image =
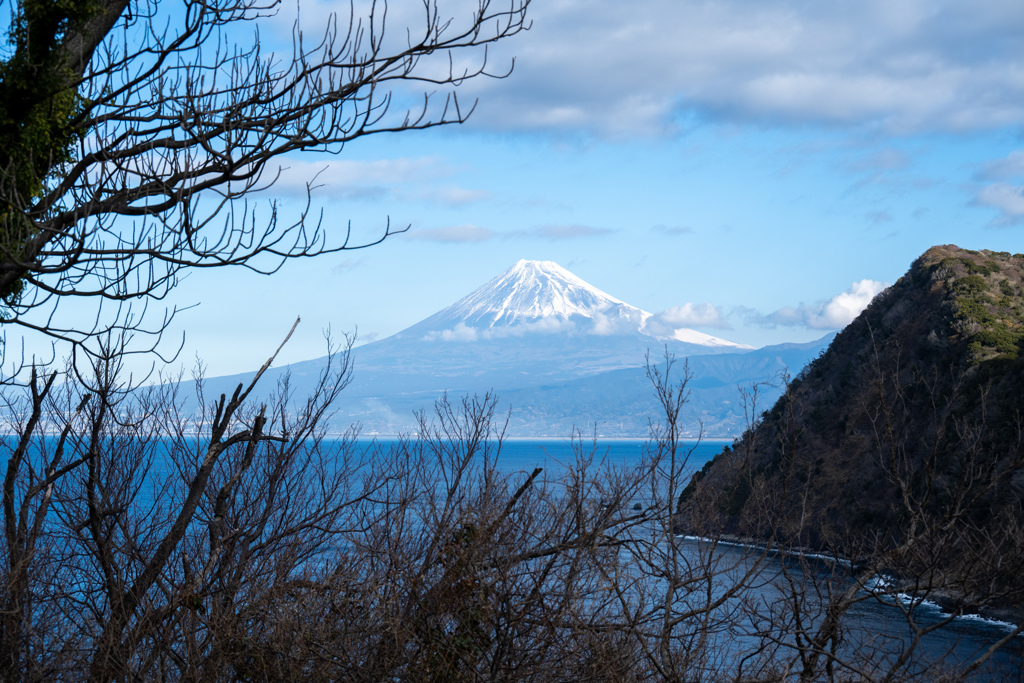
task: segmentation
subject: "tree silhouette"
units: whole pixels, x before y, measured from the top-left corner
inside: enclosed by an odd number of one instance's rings
[[[529,0],[482,1],[449,16],[432,0],[424,1],[417,25],[393,26],[387,2],[352,3],[309,36],[296,20],[290,54],[268,53],[261,46],[260,28],[280,7],[274,0],[188,0],[181,5],[155,0],[27,0],[13,5],[8,41],[0,66],[0,298],[4,320],[80,345],[105,333],[162,332],[174,311],[143,331],[146,303],[164,298],[185,269],[239,265],[268,274],[288,259],[368,246],[386,238],[392,227],[359,242],[347,231],[332,235],[308,199],[304,210],[286,219],[273,201],[260,212],[250,194],[273,185],[287,156],[310,151],[340,152],[346,143],[374,133],[416,130],[465,121],[476,104],[462,105],[453,88],[476,77],[508,75],[511,63],[491,71],[486,46],[524,31]],[[63,324],[53,311],[68,296],[97,298],[107,307],[89,330]],[[412,106],[396,105],[396,97],[408,100],[409,84],[426,90]]]

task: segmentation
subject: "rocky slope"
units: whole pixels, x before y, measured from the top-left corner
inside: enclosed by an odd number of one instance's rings
[[[940,246],[926,251],[900,280],[882,294],[791,382],[786,393],[758,423],[696,475],[680,498],[679,525],[702,533],[723,532],[746,538],[771,538],[788,545],[831,550],[853,558],[880,557],[905,577],[928,577],[927,586],[977,608],[1024,604],[1024,442],[1024,255]]]

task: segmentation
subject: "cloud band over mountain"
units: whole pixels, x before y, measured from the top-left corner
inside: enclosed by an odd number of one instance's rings
[[[863,311],[875,296],[886,288],[889,284],[869,279],[865,279],[853,283],[849,289],[827,300],[808,305],[802,304],[796,307],[783,307],[767,315],[754,314],[750,317],[753,322],[768,327],[780,326],[803,327],[819,330],[836,330],[846,326]]]

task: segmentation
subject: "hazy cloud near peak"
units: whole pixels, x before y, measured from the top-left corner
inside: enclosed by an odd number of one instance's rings
[[[656,334],[669,335],[676,329],[698,327],[722,329],[732,329],[732,326],[720,310],[710,303],[698,304],[688,302],[680,306],[674,306],[652,316],[647,322],[648,329]]]
[[[428,341],[436,341],[434,340],[465,342],[476,341],[479,336],[478,331],[474,328],[468,326],[464,323],[460,322],[454,328],[444,330],[440,332],[432,331],[423,338]]]
[[[767,315],[752,314],[748,317],[752,322],[767,327],[786,326],[825,330],[841,329],[854,320],[867,306],[876,295],[888,287],[888,283],[865,279],[853,283],[849,289],[827,300],[810,305],[802,305],[795,307],[783,307]]]
[[[463,322],[459,322],[452,328],[437,331],[433,330],[424,335],[423,340],[428,341],[457,342],[474,342],[482,339],[484,340],[523,336],[527,334],[538,333],[542,334],[571,333],[577,330],[574,321],[555,318],[543,318],[533,322],[529,322],[507,327],[503,326],[492,328],[475,328],[467,325]]]

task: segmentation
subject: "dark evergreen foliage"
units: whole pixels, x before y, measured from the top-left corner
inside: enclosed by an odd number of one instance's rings
[[[893,286],[880,294],[862,314],[838,335],[826,353],[807,366],[758,425],[695,477],[680,499],[680,524],[687,524],[688,512],[698,498],[718,499],[726,532],[745,538],[770,533],[787,544],[835,551],[853,557],[901,552],[918,543],[922,528],[941,537],[941,579],[958,595],[970,596],[979,607],[996,602],[1024,604],[1018,573],[1024,565],[1024,543],[1019,530],[1024,517],[1024,418],[1021,413],[1024,366],[1020,353],[1024,330],[1024,257],[986,251],[971,252],[950,245],[928,249]],[[768,500],[781,501],[774,524],[764,526],[758,511]],[[902,556],[908,572],[923,558]],[[1003,567],[980,569],[979,557]]]

